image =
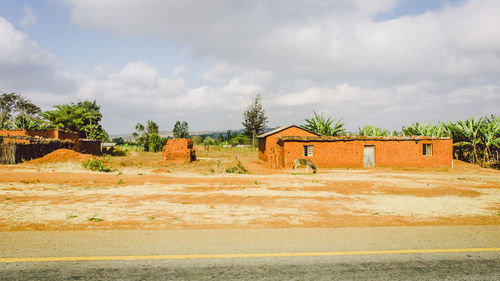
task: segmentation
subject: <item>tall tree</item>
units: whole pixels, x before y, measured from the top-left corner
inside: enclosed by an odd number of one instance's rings
[[[14,93],[7,94],[3,93],[0,97],[0,129],[40,129],[42,122],[39,115],[41,113],[41,109],[26,98]]]
[[[329,136],[336,136],[341,134],[346,130],[343,128],[344,124],[341,119],[334,123],[334,119],[324,117],[322,112],[320,115],[313,111],[314,115],[311,119],[305,119],[306,123],[303,127],[308,130],[315,133],[322,135]]]
[[[100,123],[102,118],[102,114],[100,111],[100,107],[95,100],[91,102],[87,100],[85,101],[80,101],[76,103],[55,105],[56,110],[42,112],[42,116],[51,122],[54,127],[65,130],[76,132],[78,132],[81,137],[92,139],[99,139],[104,140],[108,139],[108,136]]]
[[[244,120],[243,120],[242,124],[244,127],[244,135],[245,135],[252,139],[252,144],[255,148],[255,139],[257,135],[263,132],[266,126],[267,122],[267,118],[265,114],[265,111],[262,106],[261,101],[261,96],[258,94],[253,101],[253,102],[248,105],[246,110],[243,113]]]
[[[177,121],[174,126],[173,133],[175,138],[188,138],[189,134],[188,129],[188,123],[184,121],[180,122],[181,121]]]

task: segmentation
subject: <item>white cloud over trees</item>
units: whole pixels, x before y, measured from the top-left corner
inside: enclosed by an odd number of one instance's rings
[[[379,13],[391,11],[399,2],[395,0],[365,1],[234,1],[228,0],[204,1],[122,0],[118,1],[68,0],[72,21],[81,27],[128,36],[166,39],[187,49],[191,55],[211,64],[212,68],[199,75],[205,85],[193,87],[188,82],[189,69],[181,65],[162,76],[153,62],[128,61],[121,70],[110,72],[103,66],[96,66],[94,73],[70,73],[62,71],[55,56],[43,50],[4,19],[0,18],[0,71],[8,69],[9,73],[0,76],[5,91],[18,87],[19,91],[51,97],[95,98],[103,104],[104,124],[127,131],[139,119],[164,120],[183,117],[193,129],[208,129],[239,128],[242,108],[257,94],[262,94],[264,106],[269,114],[270,126],[300,123],[314,110],[343,116],[350,130],[369,123],[399,129],[401,125],[416,121],[454,120],[472,115],[500,113],[500,2],[493,0],[474,0],[450,4],[439,10],[382,21],[373,20]],[[128,127],[120,127],[119,122],[126,123]]]

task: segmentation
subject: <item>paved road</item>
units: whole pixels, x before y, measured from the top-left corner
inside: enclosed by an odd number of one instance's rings
[[[213,259],[179,260],[161,260],[84,262],[9,263],[0,266],[0,280],[500,280],[500,256],[496,253],[462,253],[458,254],[387,255],[309,257],[287,258]]]
[[[253,279],[278,280],[422,280],[500,280],[500,226],[451,226],[445,227],[386,227],[364,228],[308,229],[206,230],[161,231],[87,231],[55,232],[0,232],[0,280],[249,280]],[[455,253],[437,253],[397,254],[400,249],[434,249],[438,252],[465,248],[496,248],[496,250],[485,252],[468,251]],[[10,258],[23,258],[27,260],[44,257],[84,257],[90,261],[24,262],[6,262]],[[342,255],[308,256],[310,252],[329,252],[330,250]],[[228,258],[238,253],[251,254],[261,257],[245,258]],[[270,257],[264,253],[290,253],[282,257]],[[376,254],[378,250],[392,250],[391,254]],[[150,259],[157,255],[169,255],[167,259]],[[135,260],[113,260],[127,255]],[[364,254],[350,255],[351,250]],[[103,257],[108,260],[93,261]],[[197,258],[185,259],[186,255]],[[289,256],[302,253],[300,257]],[[338,251],[348,251],[344,255]]]

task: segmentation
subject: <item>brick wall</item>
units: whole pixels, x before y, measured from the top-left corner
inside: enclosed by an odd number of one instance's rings
[[[282,163],[278,160],[282,159],[282,148],[278,144],[278,138],[282,136],[316,136],[316,135],[304,130],[297,127],[291,127],[284,130],[264,138],[258,138],[259,144],[259,159],[263,160],[268,162],[270,167],[275,167],[277,162]]]
[[[164,160],[183,161],[188,161],[188,162],[196,160],[195,150],[193,148],[193,143],[191,139],[169,139],[164,147],[162,151],[162,156]]]
[[[375,167],[451,167],[452,163],[452,154],[453,148],[451,139],[432,139],[427,140],[360,140],[338,141],[280,141],[283,153],[283,166],[288,168],[293,166],[293,160],[300,158],[309,158],[317,167],[364,167],[364,145],[373,145],[375,148]],[[303,157],[303,145],[313,145],[313,157]],[[428,156],[423,156],[423,143],[432,144],[432,155]]]

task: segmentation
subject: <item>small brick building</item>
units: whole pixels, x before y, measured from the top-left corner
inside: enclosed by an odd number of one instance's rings
[[[267,162],[270,167],[283,168],[281,167],[291,168],[295,159],[304,158],[309,159],[318,167],[332,168],[337,167],[452,167],[452,160],[453,142],[451,138],[411,137],[373,137],[351,136],[331,137],[319,136],[297,126],[289,126],[284,129],[272,131],[259,137],[259,158]]]
[[[184,161],[188,162],[195,161],[196,159],[195,151],[193,147],[193,143],[191,139],[169,139],[163,149],[162,154],[164,160],[177,161]]]

